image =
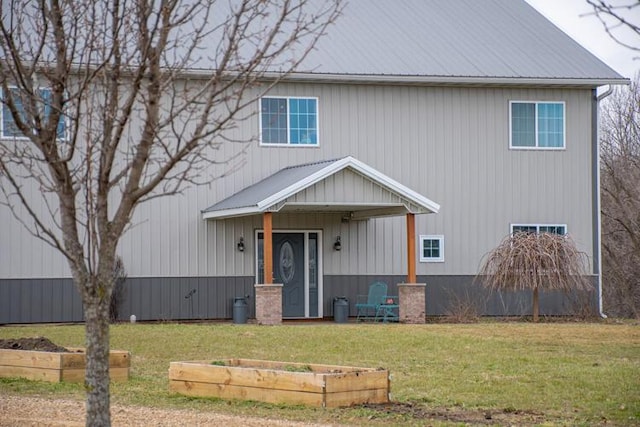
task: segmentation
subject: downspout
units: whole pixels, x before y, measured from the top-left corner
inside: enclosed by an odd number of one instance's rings
[[[603,291],[602,266],[601,229],[602,231],[601,208],[600,171],[600,149],[599,126],[599,108],[600,102],[613,93],[614,87],[610,84],[608,88],[604,93],[597,95],[597,89],[594,89],[595,99],[593,117],[593,124],[594,152],[593,154],[595,159],[594,164],[595,195],[596,205],[594,209],[596,216],[595,220],[596,224],[595,242],[594,243],[597,256],[596,264],[598,285],[598,311],[601,318],[608,318],[603,309]]]
[[[605,98],[612,94],[614,89],[612,85],[609,85],[609,86],[608,90],[603,93],[602,94],[597,96],[597,99],[598,103]]]

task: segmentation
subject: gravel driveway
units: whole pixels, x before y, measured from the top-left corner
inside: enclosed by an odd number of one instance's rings
[[[112,421],[113,426],[159,427],[180,426],[232,426],[263,427],[269,426],[280,427],[327,427],[327,424],[312,424],[260,418],[247,417],[189,410],[177,410],[117,405],[112,405],[111,409]],[[9,427],[42,426],[55,427],[84,427],[84,401],[49,399],[38,397],[12,396],[0,396],[0,427]]]

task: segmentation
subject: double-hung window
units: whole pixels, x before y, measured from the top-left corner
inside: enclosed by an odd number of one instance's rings
[[[536,234],[543,233],[557,234],[562,235],[566,234],[566,225],[546,224],[511,224],[511,233],[513,234],[521,232],[528,233],[532,233]]]
[[[288,97],[263,97],[260,101],[260,142],[264,145],[291,145],[318,146],[318,98]]]
[[[444,262],[444,235],[420,235],[420,262]]]
[[[0,126],[0,137],[5,138],[12,138],[23,139],[27,137],[17,128],[14,118],[8,106],[3,102],[2,104]],[[41,88],[38,91],[39,98],[36,103],[37,107],[41,109],[41,115],[45,120],[51,115],[52,109],[51,102],[52,94],[50,89]],[[15,106],[19,114],[26,120],[26,116],[23,104],[22,99],[18,90],[14,88],[10,88]],[[61,115],[56,129],[57,139],[62,140],[66,139],[66,125],[64,115]]]
[[[565,149],[565,106],[564,102],[544,102],[510,101],[510,147],[514,149]]]

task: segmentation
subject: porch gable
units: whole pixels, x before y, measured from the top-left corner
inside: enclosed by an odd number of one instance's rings
[[[438,213],[440,205],[352,157],[348,156],[344,158],[289,167],[281,170],[251,186],[246,188],[202,211],[203,219],[220,219],[271,212],[284,212],[307,211],[334,213],[339,212],[349,213],[351,219],[364,219],[373,217],[402,215],[408,213],[417,214]]]

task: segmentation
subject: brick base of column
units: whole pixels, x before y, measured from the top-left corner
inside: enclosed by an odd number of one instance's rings
[[[399,296],[399,320],[401,323],[416,324],[423,324],[426,322],[425,299],[426,284],[419,283],[413,284],[404,283],[398,284]]]
[[[255,284],[256,320],[258,324],[265,325],[277,325],[282,324],[282,284]]]

